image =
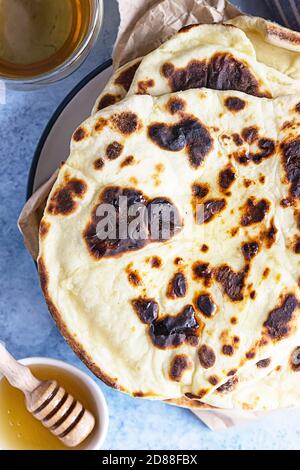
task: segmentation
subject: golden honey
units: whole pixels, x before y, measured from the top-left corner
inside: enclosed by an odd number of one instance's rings
[[[85,37],[89,28],[91,13],[91,0],[0,0],[0,76],[12,79],[31,78],[49,72],[66,61],[74,52]]]
[[[5,378],[0,381],[0,450],[71,450],[63,445],[58,439],[27,411],[25,404],[23,393],[11,386]],[[94,402],[85,384],[72,374],[54,366],[46,366],[37,365],[29,367],[36,377],[41,380],[56,379],[58,383],[77,400],[81,402],[85,408],[97,417],[97,410]]]

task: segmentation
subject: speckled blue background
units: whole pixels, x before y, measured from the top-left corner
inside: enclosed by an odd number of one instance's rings
[[[4,340],[11,351],[18,358],[40,355],[62,359],[86,370],[62,338],[49,315],[40,290],[38,276],[34,265],[23,245],[22,238],[18,231],[16,222],[25,200],[27,178],[33,154],[44,127],[60,102],[75,85],[95,67],[110,57],[118,26],[119,16],[115,0],[105,0],[105,15],[104,26],[97,45],[87,60],[75,74],[56,85],[34,92],[20,92],[8,91],[5,105],[0,106],[0,165],[1,171],[0,202],[0,339]],[[133,399],[110,389],[99,381],[99,385],[105,394],[110,410],[110,429],[105,445],[105,449],[287,449],[300,449],[300,410],[295,410],[276,413],[249,425],[218,433],[211,432],[189,411],[154,402]],[[270,17],[270,13],[262,0],[234,1],[249,13]]]

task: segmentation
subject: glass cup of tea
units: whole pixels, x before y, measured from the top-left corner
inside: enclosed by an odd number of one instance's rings
[[[16,89],[30,89],[55,82],[71,74],[84,61],[98,37],[103,22],[103,0],[0,0],[0,79],[9,87]]]

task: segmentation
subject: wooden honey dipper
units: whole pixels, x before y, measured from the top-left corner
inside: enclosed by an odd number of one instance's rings
[[[0,341],[0,371],[7,379],[12,386],[19,389],[24,393],[27,410],[68,447],[73,447],[77,446],[85,440],[90,434],[94,428],[95,424],[95,418],[90,412],[86,410],[82,404],[75,399],[58,384],[55,380],[41,381],[34,377],[29,368],[17,362],[5,348]]]

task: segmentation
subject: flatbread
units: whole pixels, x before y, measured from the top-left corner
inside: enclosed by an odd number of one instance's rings
[[[300,345],[299,322],[299,233],[298,224],[300,185],[299,124],[300,95],[271,99],[259,98],[235,91],[223,92],[203,89],[186,91],[156,98],[147,95],[133,96],[88,119],[74,134],[69,158],[62,170],[50,196],[41,228],[39,265],[42,287],[50,310],[64,335],[74,349],[93,371],[107,383],[134,396],[163,399],[195,398],[215,406],[214,396],[234,389],[243,374],[257,369],[256,363],[271,357],[273,364],[290,355]],[[114,201],[119,194],[129,196],[132,201],[145,201],[150,208],[157,203],[175,208],[179,216],[169,238],[159,242],[156,238],[146,243],[129,240],[100,243],[95,234],[95,209],[99,203]],[[290,403],[298,403],[298,396],[292,389],[298,379],[298,367],[289,362],[292,387],[279,386],[276,398],[268,401],[263,388],[261,393],[267,406],[286,406],[288,395]],[[231,401],[223,406],[245,407],[247,401],[233,395]],[[202,219],[195,220],[195,208],[199,202],[203,206]]]

